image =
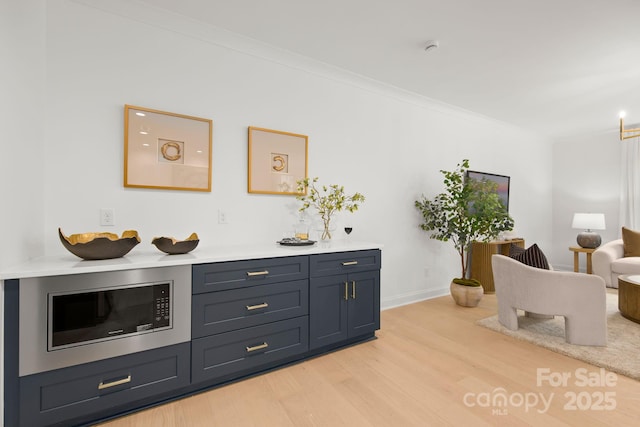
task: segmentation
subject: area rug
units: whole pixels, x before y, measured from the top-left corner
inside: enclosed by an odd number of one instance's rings
[[[604,347],[581,346],[565,343],[564,317],[556,316],[552,319],[539,319],[524,317],[520,311],[518,319],[519,327],[518,331],[511,331],[500,324],[497,315],[477,321],[476,324],[543,347],[629,377],[640,381],[640,357],[638,353],[640,346],[640,325],[621,316],[618,310],[618,295],[614,293],[607,293],[608,345]]]

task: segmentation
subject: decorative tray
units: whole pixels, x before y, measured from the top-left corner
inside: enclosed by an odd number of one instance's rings
[[[284,238],[276,243],[278,243],[284,246],[308,246],[312,245],[316,243],[316,241],[310,240],[302,240],[295,238]]]

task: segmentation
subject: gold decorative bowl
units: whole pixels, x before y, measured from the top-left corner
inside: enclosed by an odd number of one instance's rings
[[[171,255],[174,254],[184,254],[189,252],[196,248],[199,242],[198,234],[192,233],[186,240],[179,241],[174,238],[170,237],[156,237],[152,240],[152,244],[153,244],[161,251]]]
[[[59,237],[64,247],[73,254],[85,260],[97,260],[117,258],[122,257],[141,241],[136,230],[127,230],[123,232],[122,237],[118,237],[115,233],[101,232],[74,234],[69,236],[65,236],[59,227]]]

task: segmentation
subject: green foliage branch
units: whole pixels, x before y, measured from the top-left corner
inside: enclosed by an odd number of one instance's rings
[[[330,222],[334,213],[344,210],[351,212],[358,210],[360,204],[365,201],[365,196],[357,192],[351,195],[345,195],[344,186],[335,184],[319,186],[317,183],[320,178],[316,177],[312,179],[307,178],[297,181],[297,192],[301,195],[295,196],[298,200],[302,201],[302,205],[299,209],[300,213],[311,207],[316,209],[322,218],[324,227],[322,239],[331,239],[330,226]]]

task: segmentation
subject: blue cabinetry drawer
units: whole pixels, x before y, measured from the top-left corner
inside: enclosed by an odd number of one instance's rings
[[[74,425],[93,420],[92,416],[106,410],[114,414],[119,406],[124,410],[135,407],[136,401],[155,396],[189,385],[190,379],[190,347],[189,343],[175,345],[67,368],[26,376],[20,378],[20,425],[29,427],[53,425],[60,422],[66,425]]]
[[[273,322],[306,315],[308,314],[308,297],[309,291],[308,280],[299,280],[295,281],[193,295],[192,306],[192,337],[195,338]]]
[[[310,256],[310,277],[319,277],[346,273],[375,270],[381,269],[381,250],[365,250],[363,251],[352,251],[336,253],[319,254]]]
[[[254,369],[258,372],[260,367],[308,351],[308,316],[301,317],[196,339],[192,341],[192,383],[220,378],[234,374],[243,375],[249,370]]]
[[[273,258],[202,264],[194,265],[192,270],[193,294],[240,288],[265,284],[303,279],[308,278],[309,265],[307,256]]]

